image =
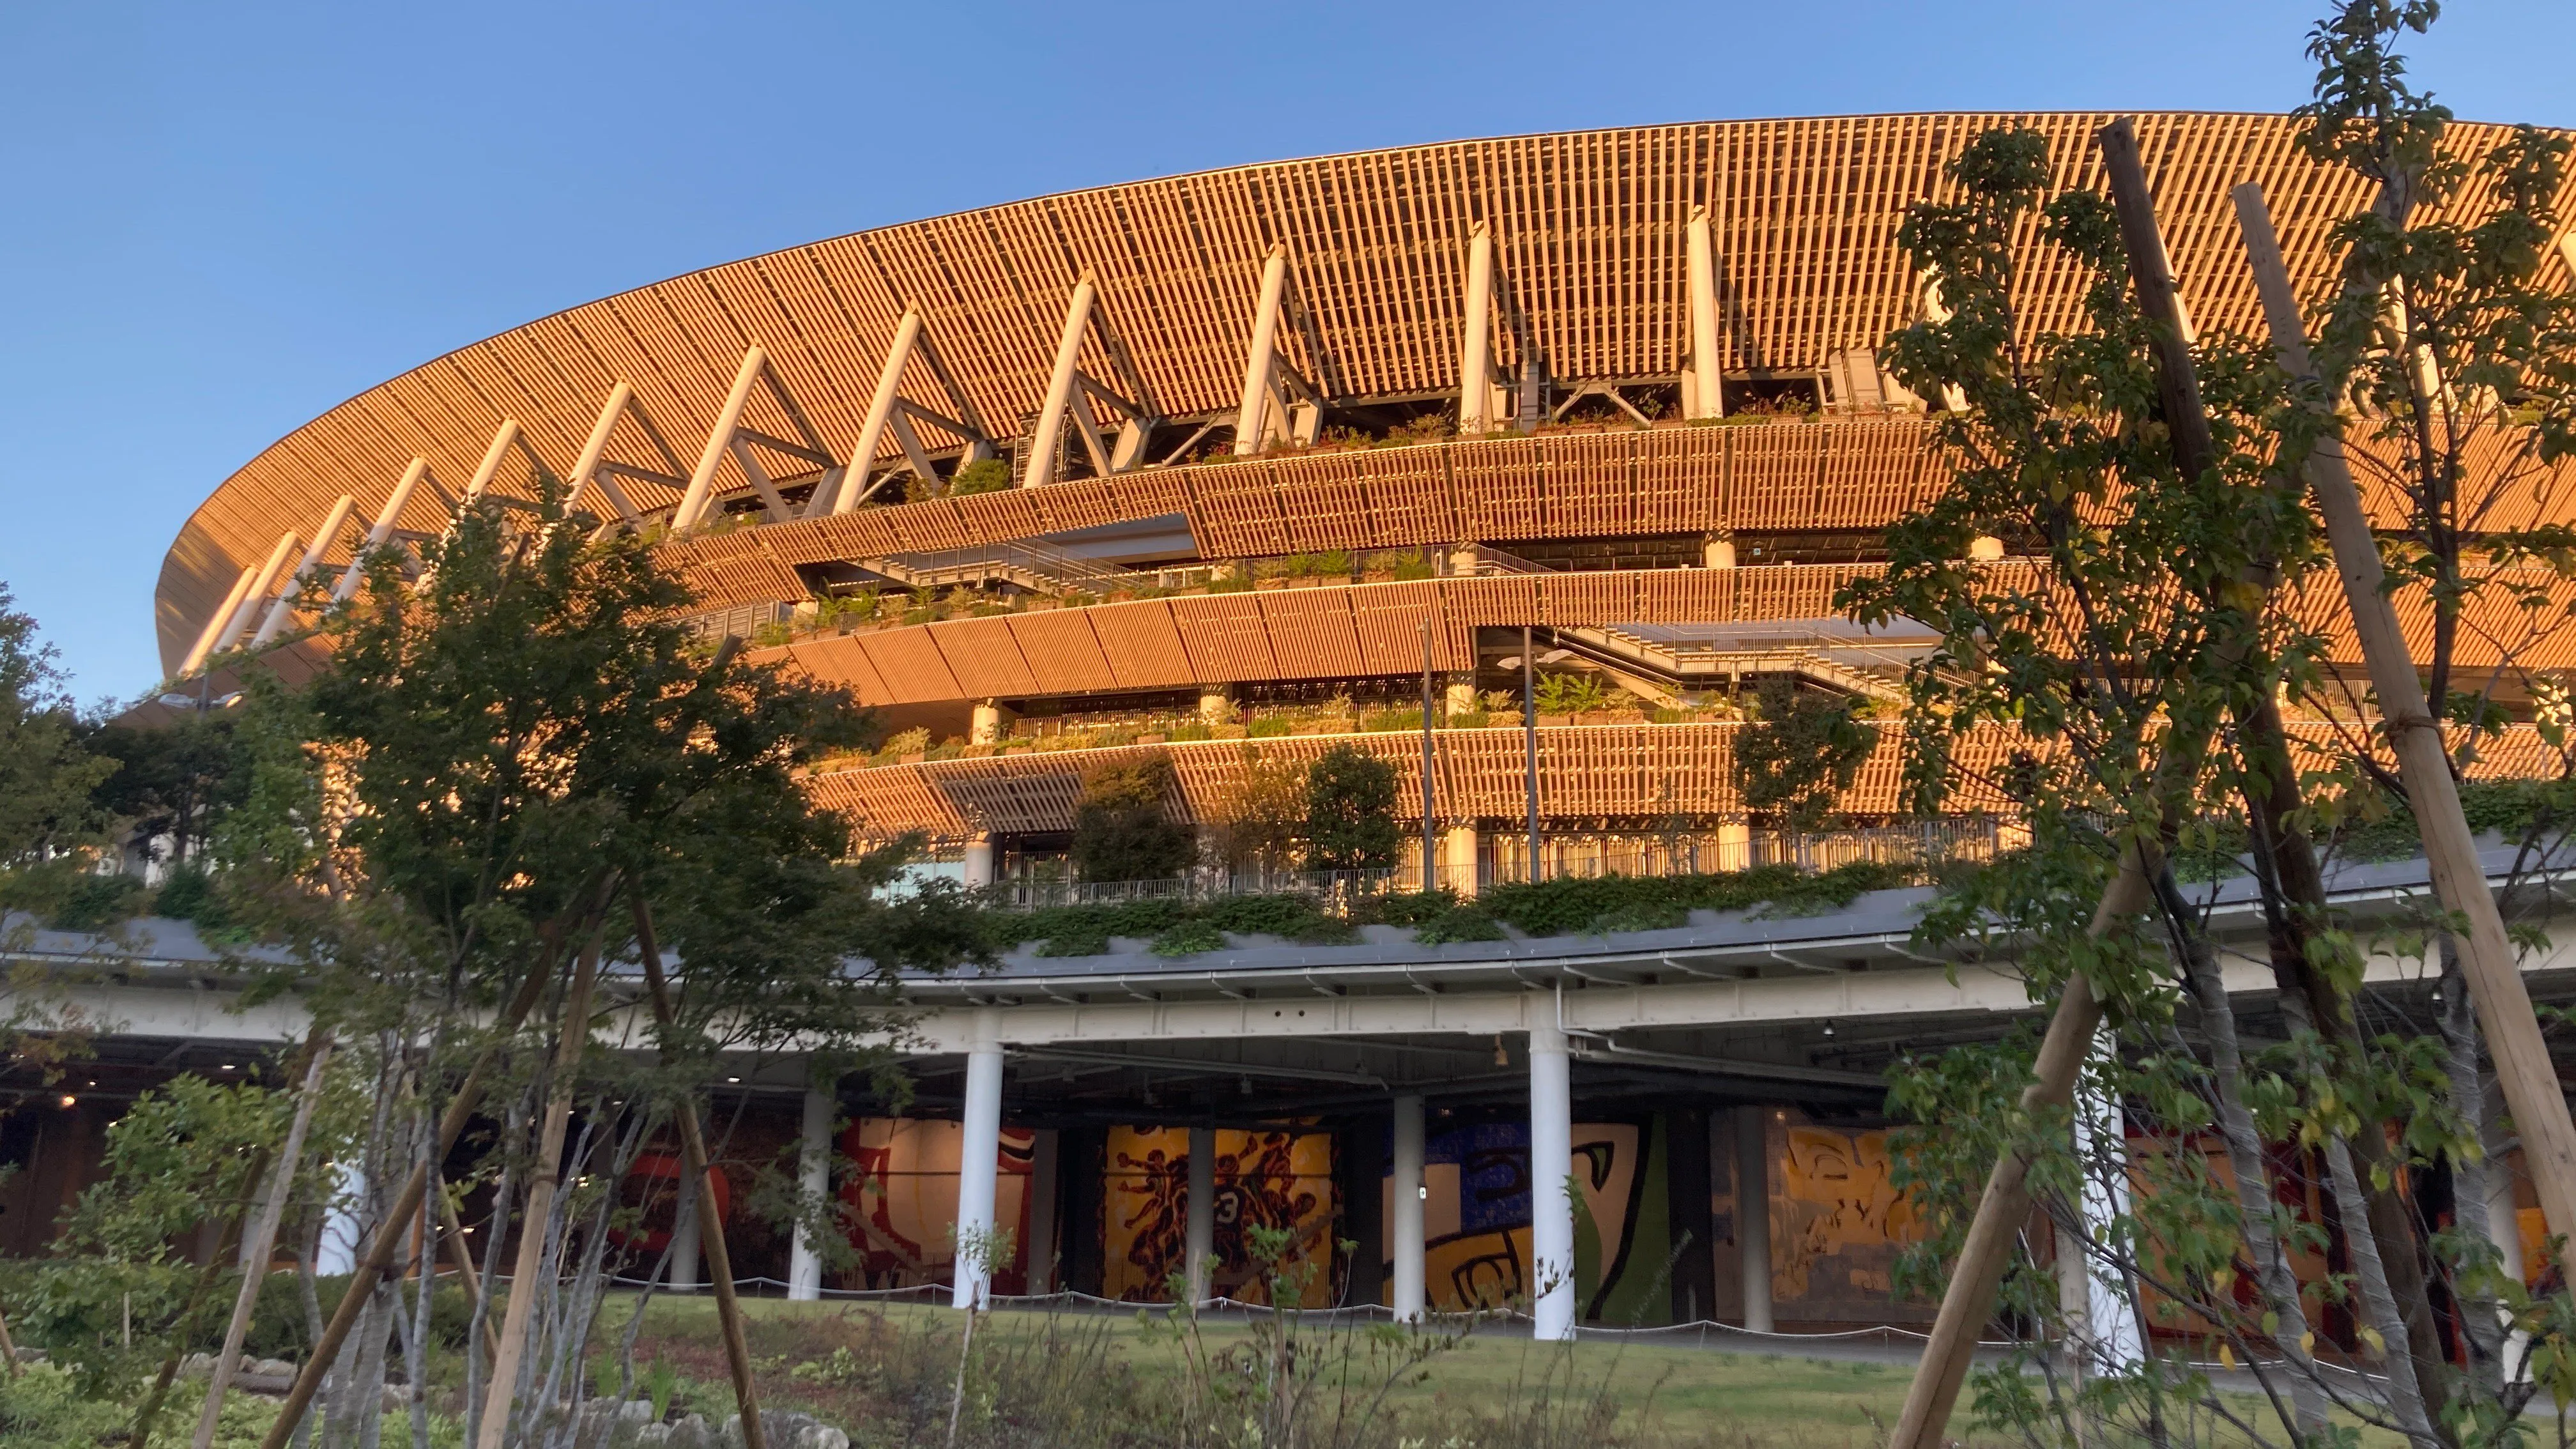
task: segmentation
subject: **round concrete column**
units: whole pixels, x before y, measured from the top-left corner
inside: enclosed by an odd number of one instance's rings
[[[805,1207],[824,1199],[829,1190],[830,1132],[837,1104],[835,1096],[826,1090],[809,1089],[804,1096],[800,1135],[799,1166],[799,1193]],[[821,1284],[821,1260],[809,1225],[800,1215],[791,1249],[788,1295],[791,1301],[817,1301]]]
[[[1744,1107],[1736,1110],[1736,1234],[1744,1296],[1743,1309],[1744,1328],[1763,1333],[1773,1332],[1772,1271],[1769,1232],[1769,1167],[1768,1128],[1762,1107]]]
[[[1574,1227],[1569,1185],[1572,1151],[1571,1130],[1570,1067],[1566,1036],[1554,1026],[1537,1026],[1529,1032],[1530,1112],[1529,1138],[1532,1187],[1532,1249],[1533,1337],[1541,1341],[1565,1341],[1575,1337]]]
[[[1211,1296],[1211,1257],[1214,1253],[1215,1197],[1214,1171],[1216,1154],[1215,1131],[1210,1127],[1191,1127],[1188,1133],[1186,1223],[1185,1241],[1187,1288],[1192,1303],[1203,1302]]]
[[[1424,1099],[1419,1096],[1398,1096],[1392,1103],[1390,1210],[1391,1307],[1397,1322],[1417,1322],[1425,1310],[1425,1218],[1424,1181],[1426,1150]]]
[[[969,743],[975,745],[990,745],[1002,742],[1015,715],[993,699],[977,701],[973,708],[970,728]]]
[[[960,1151],[952,1305],[959,1308],[980,1307],[989,1301],[989,1274],[986,1261],[995,1227],[995,1206],[1004,1062],[1001,1048],[993,1039],[993,1024],[989,1012],[979,1013],[974,1041],[968,1050]]]
[[[964,885],[971,889],[994,884],[996,876],[996,847],[990,835],[978,835],[968,841],[964,848],[962,876]]]
[[[1990,536],[1979,536],[1971,540],[1968,557],[1972,562],[1999,562],[2005,555],[2005,548],[2001,539]]]
[[[1737,562],[1735,546],[1731,536],[1712,534],[1703,541],[1703,567],[1714,569],[1736,568]]]

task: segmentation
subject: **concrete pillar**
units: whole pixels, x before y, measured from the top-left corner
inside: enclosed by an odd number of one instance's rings
[[[1425,1308],[1425,1216],[1424,1207],[1425,1139],[1424,1100],[1419,1096],[1397,1096],[1392,1103],[1389,1246],[1392,1311],[1397,1322],[1419,1321]]]
[[[1201,721],[1212,726],[1230,722],[1233,715],[1232,686],[1225,684],[1209,684],[1200,686],[1198,710]]]
[[[711,1195],[706,1192],[703,1184],[691,1184],[683,1172],[676,1187],[675,1215],[665,1280],[667,1289],[673,1293],[693,1294],[701,1287],[702,1240],[700,1213],[711,1208]]]
[[[1337,1238],[1351,1243],[1340,1307],[1376,1306],[1384,1295],[1387,1251],[1383,1202],[1386,1174],[1388,1123],[1377,1117],[1363,1117],[1339,1123],[1334,1132],[1335,1188],[1338,1209]]]
[[[1056,1232],[1061,1162],[1059,1132],[1054,1129],[1038,1129],[1034,1134],[1025,1252],[1027,1292],[1044,1293],[1056,1291]]]
[[[1465,541],[1453,545],[1447,555],[1446,574],[1453,577],[1474,577],[1478,570],[1478,544],[1472,541]]]
[[[1476,711],[1479,705],[1475,675],[1470,672],[1447,674],[1444,683],[1444,712],[1451,717]]]
[[[2088,1171],[2078,1197],[2087,1236],[2098,1239],[2130,1211],[2122,1108],[2117,1098],[2102,1092],[2089,1073],[2078,1085],[2073,1111],[2076,1155],[2079,1163],[2092,1163],[2098,1150],[2118,1168],[2108,1173]],[[2112,1373],[2132,1368],[2143,1360],[2144,1346],[2138,1314],[2126,1294],[2124,1278],[2107,1266],[2078,1257],[2087,1299],[2079,1348],[2090,1366]],[[2116,1049],[2107,1027],[2095,1046],[2098,1060]]]
[[[334,1164],[334,1194],[325,1214],[323,1230],[316,1250],[315,1269],[316,1276],[346,1275],[354,1271],[356,1251],[362,1234],[360,1212],[369,1188],[362,1166],[353,1160]]]
[[[799,1147],[799,1204],[807,1208],[828,1196],[830,1171],[830,1133],[838,1101],[833,1093],[810,1088],[804,1095]],[[788,1295],[791,1301],[817,1301],[821,1284],[821,1257],[812,1238],[810,1225],[799,1216],[791,1249]]]
[[[1187,1289],[1191,1302],[1203,1302],[1211,1296],[1211,1258],[1215,1250],[1215,1130],[1211,1127],[1191,1127],[1188,1134],[1187,1188],[1185,1241]]]
[[[969,743],[975,745],[991,745],[999,743],[1005,738],[1016,715],[992,698],[975,702],[971,719]]]
[[[1571,1142],[1570,1063],[1566,1036],[1554,1026],[1540,1025],[1529,1031],[1530,1109],[1529,1135],[1532,1188],[1532,1249],[1533,1337],[1540,1341],[1568,1341],[1575,1337],[1577,1302],[1574,1274],[1574,1224],[1570,1194]]]
[[[1717,852],[1715,861],[1702,863],[1705,871],[1728,872],[1748,869],[1753,864],[1751,831],[1750,824],[1740,819],[1720,822],[1716,828]]]
[[[1972,562],[1999,562],[2005,555],[2005,548],[2001,539],[1990,536],[1979,536],[1971,540],[1968,556]]]
[[[1674,1243],[1669,1298],[1674,1323],[1685,1324],[1715,1318],[1716,1312],[1709,1124],[1704,1110],[1676,1107],[1661,1113],[1666,1149],[1667,1217]]]
[[[1766,1334],[1774,1330],[1770,1236],[1770,1158],[1766,1109],[1746,1106],[1735,1110],[1736,1147],[1736,1236],[1741,1265],[1743,1327]]]
[[[995,1229],[995,1202],[1003,1077],[1003,1053],[994,1038],[990,1011],[979,1013],[974,1043],[968,1050],[961,1140],[952,1307],[982,1307],[990,1298],[989,1274],[985,1261]]]
[[[968,840],[963,853],[963,884],[970,889],[993,885],[996,877],[996,847],[989,834],[980,834]]]
[[[1478,858],[1480,839],[1478,830],[1472,825],[1453,825],[1443,831],[1440,843],[1440,884],[1447,887],[1463,898],[1474,898],[1478,893]]]
[[[1737,566],[1735,546],[1731,536],[1711,533],[1703,540],[1703,567],[1711,569],[1731,569]]]

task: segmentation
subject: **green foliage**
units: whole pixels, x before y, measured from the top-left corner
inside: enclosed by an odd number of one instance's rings
[[[106,812],[130,823],[132,829],[146,837],[169,835],[172,854],[183,860],[202,847],[224,812],[240,803],[248,785],[248,764],[237,736],[237,717],[232,711],[188,712],[159,727],[139,728],[107,723],[89,734],[86,745],[95,754],[115,762],[117,768],[95,790],[94,799]]]
[[[1851,699],[1799,689],[1793,678],[1777,675],[1764,677],[1758,687],[1759,718],[1736,733],[1732,764],[1737,786],[1748,809],[1776,814],[1788,830],[1804,833],[1826,828],[1835,817],[1835,799],[1848,788],[1877,743],[1877,732],[1857,720]]]
[[[33,618],[10,607],[14,599],[5,584],[0,584],[0,873],[102,844],[110,821],[92,794],[116,769],[116,762],[83,748],[81,728],[51,645],[40,643]]]
[[[1398,853],[1400,834],[1393,815],[1396,785],[1394,767],[1345,744],[1331,747],[1308,768],[1307,779],[1307,808],[1304,834],[1307,868],[1319,870],[1366,870],[1392,867]]]
[[[1170,759],[1159,752],[1097,764],[1085,773],[1075,808],[1071,855],[1083,880],[1116,881],[1169,878],[1189,867],[1196,855],[1196,841],[1189,827],[1169,818],[1164,804],[1178,789]]]
[[[1537,679],[1533,692],[1539,712],[1554,715],[1575,714],[1606,709],[1612,701],[1612,691],[1598,676],[1587,672],[1543,672]]]
[[[1014,486],[1009,464],[998,459],[987,458],[963,465],[948,480],[945,491],[948,497],[965,497],[1006,490]]]

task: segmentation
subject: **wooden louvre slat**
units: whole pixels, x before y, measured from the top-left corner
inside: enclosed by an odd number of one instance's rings
[[[1169,603],[1158,600],[1098,607],[1086,610],[1120,688],[1133,690],[1174,687],[1199,682]]]
[[[1022,656],[1008,617],[944,621],[925,626],[965,699],[1026,695],[1037,691],[1035,676]]]
[[[1367,672],[1351,612],[1349,587],[1276,590],[1247,596],[1258,603],[1274,666],[1280,677],[1328,678],[1357,676]]]
[[[1177,598],[1169,601],[1170,611],[1198,682],[1236,682],[1277,678],[1277,664],[1270,650],[1268,633],[1256,597],[1248,593]]]
[[[948,666],[944,656],[925,629],[905,629],[855,636],[874,666],[892,704],[957,700],[966,697]]]
[[[1112,691],[1120,688],[1120,681],[1103,650],[1093,624],[1094,610],[1052,609],[1010,616],[1009,626],[1033,678],[1033,689],[1038,693],[1063,694]]]

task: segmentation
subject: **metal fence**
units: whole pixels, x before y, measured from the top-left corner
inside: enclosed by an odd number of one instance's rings
[[[1860,861],[1927,868],[1948,861],[1990,859],[2004,843],[2008,826],[1992,817],[1968,817],[1799,835],[1762,831],[1662,837],[1542,838],[1538,880],[1714,874],[1782,864],[1819,872]],[[1315,898],[1328,908],[1380,894],[1419,892],[1424,882],[1418,855],[1389,870],[1228,873],[1208,869],[1163,879],[1099,882],[1029,878],[1005,879],[981,890],[984,900],[1006,909],[1160,901],[1199,902],[1245,896],[1301,895]],[[1463,895],[1532,879],[1524,839],[1489,835],[1476,862],[1441,862],[1434,883]]]

